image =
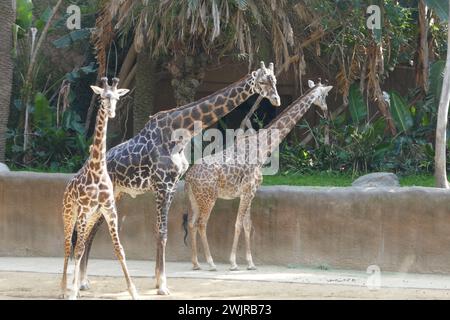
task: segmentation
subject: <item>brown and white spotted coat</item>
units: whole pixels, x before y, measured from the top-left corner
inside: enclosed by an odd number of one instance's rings
[[[126,94],[129,90],[116,88],[120,79],[114,78],[112,87],[108,85],[108,78],[102,78],[103,88],[92,86],[93,91],[101,96],[101,104],[97,116],[93,143],[90,148],[90,156],[81,169],[75,175],[68,184],[65,191],[63,201],[64,243],[65,253],[63,275],[61,284],[62,294],[65,298],[67,289],[67,273],[68,261],[72,251],[72,243],[74,242],[73,254],[75,259],[75,266],[73,286],[68,299],[77,299],[79,288],[81,259],[84,253],[87,236],[99,218],[103,217],[107,222],[116,255],[121,264],[127,283],[129,292],[134,300],[138,297],[135,287],[130,278],[126,264],[124,251],[119,239],[118,230],[118,218],[113,189],[113,185],[107,171],[106,160],[106,138],[108,118],[114,118],[116,105],[120,97]]]
[[[230,258],[231,270],[237,270],[236,257],[236,251],[241,230],[243,226],[245,232],[246,248],[246,256],[249,270],[256,269],[251,255],[250,244],[251,218],[250,213],[251,203],[263,179],[262,174],[262,168],[268,157],[295,126],[313,103],[326,112],[327,107],[325,98],[332,87],[319,84],[315,86],[310,80],[311,89],[304,95],[296,100],[289,106],[274,120],[263,130],[254,134],[237,137],[233,145],[218,154],[203,158],[200,163],[194,164],[187,172],[185,178],[185,189],[191,204],[191,213],[188,219],[191,243],[193,270],[200,269],[197,254],[197,230],[200,235],[209,269],[216,270],[209,248],[206,232],[208,220],[217,198],[228,199],[241,198],[235,226],[235,233]],[[267,134],[271,136],[271,130],[277,130],[278,135],[273,135],[274,139],[263,139],[257,135]],[[262,155],[257,162],[248,160],[254,158],[257,152]],[[257,149],[257,142],[260,141],[259,149]]]
[[[200,100],[187,105],[154,114],[139,134],[127,141],[109,150],[106,157],[107,166],[114,188],[116,196],[125,193],[134,196],[148,192],[155,192],[157,215],[156,235],[157,247],[155,272],[157,292],[161,295],[169,294],[166,281],[165,266],[165,251],[167,239],[167,229],[169,209],[180,177],[187,171],[188,164],[183,151],[190,139],[181,141],[172,141],[172,134],[176,129],[185,129],[191,137],[198,133],[194,128],[194,121],[202,121],[202,128],[209,127],[245,101],[254,94],[259,94],[270,100],[273,105],[277,106],[281,105],[276,86],[276,78],[273,72],[273,63],[267,69],[262,62],[261,67],[230,86]],[[87,260],[91,243],[95,233],[102,221],[101,217],[99,222],[94,228],[87,245],[87,251],[83,259],[82,270],[84,277],[83,283],[87,283],[86,274]]]

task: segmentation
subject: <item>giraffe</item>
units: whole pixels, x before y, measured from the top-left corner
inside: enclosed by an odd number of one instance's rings
[[[221,90],[195,102],[153,115],[142,130],[134,137],[114,147],[107,152],[106,158],[108,171],[114,186],[115,197],[119,197],[123,194],[128,194],[133,197],[152,191],[155,195],[157,215],[156,228],[156,256],[155,273],[157,293],[162,296],[170,294],[167,285],[165,269],[165,251],[167,240],[168,215],[178,181],[188,168],[188,162],[184,154],[184,148],[190,142],[190,138],[200,132],[194,122],[201,121],[200,129],[209,127],[241,104],[254,94],[258,94],[269,99],[274,106],[280,106],[281,102],[277,90],[273,62],[267,68],[262,61],[259,69],[248,74],[240,80]],[[89,289],[89,284],[86,271],[89,252],[95,234],[104,219],[100,217],[89,236],[81,268],[81,289]],[[181,140],[173,139],[173,135],[179,128],[188,133],[188,138]]]
[[[197,255],[197,231],[199,232],[209,269],[214,272],[216,268],[210,252],[206,232],[208,220],[217,198],[226,199],[240,198],[240,202],[236,221],[234,238],[230,258],[231,265],[230,270],[239,270],[236,261],[236,251],[242,227],[244,228],[246,244],[246,257],[248,265],[247,270],[255,270],[250,248],[251,217],[250,212],[251,203],[263,179],[262,168],[268,157],[278,146],[312,105],[315,104],[325,112],[327,111],[326,96],[333,86],[323,86],[320,82],[316,85],[310,79],[309,84],[310,90],[291,104],[263,130],[249,135],[238,136],[233,145],[218,153],[204,158],[189,169],[185,176],[185,190],[191,205],[192,216],[188,217],[186,213],[183,218],[185,230],[187,236],[187,224],[189,224],[193,269],[197,270],[201,269]],[[256,149],[262,156],[255,161],[249,161],[256,158],[254,153]],[[271,142],[263,143],[268,139],[264,137],[269,137]],[[258,148],[254,143],[259,143]],[[279,135],[274,135],[275,131]]]
[[[79,290],[80,264],[85,248],[86,237],[101,214],[107,222],[116,255],[121,264],[127,283],[129,292],[133,299],[137,299],[138,295],[127,268],[124,251],[119,239],[118,230],[118,218],[112,183],[107,171],[106,160],[106,138],[108,118],[114,118],[117,101],[130,90],[126,89],[117,89],[119,79],[114,78],[112,86],[109,86],[107,78],[102,78],[103,88],[91,86],[92,90],[101,97],[101,104],[97,116],[93,143],[90,147],[90,156],[81,168],[70,181],[65,189],[63,201],[64,242],[65,252],[63,274],[61,283],[62,297],[66,297],[67,285],[67,270],[69,257],[73,251],[75,262],[74,280],[69,299],[77,299]],[[74,242],[74,248],[71,247]]]

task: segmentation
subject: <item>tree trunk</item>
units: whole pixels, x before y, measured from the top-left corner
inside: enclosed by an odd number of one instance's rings
[[[136,134],[142,130],[142,129],[148,121],[150,114],[151,116],[154,112],[155,78],[156,64],[153,58],[151,58],[147,50],[142,49],[142,51],[137,54],[137,65],[135,86],[136,88],[134,97],[133,118],[133,133]]]
[[[0,1],[0,76],[0,153],[0,162],[4,162],[5,158],[6,140],[6,133],[9,116],[11,95],[13,72],[13,62],[11,54],[13,45],[12,36],[12,29],[15,19],[15,8],[13,8],[13,0]]]
[[[172,77],[171,83],[174,93],[175,100],[178,106],[185,105],[191,102],[195,101],[195,95],[198,88],[201,84],[205,75],[205,70],[207,62],[207,58],[205,54],[201,53],[195,56],[191,55],[179,55],[174,57],[168,64],[168,69]]]
[[[450,98],[450,50],[447,50],[447,55],[442,88],[438,112],[436,132],[435,153],[435,172],[436,186],[442,188],[449,188],[449,184],[447,179],[446,166],[446,136],[448,113]],[[448,43],[450,43],[450,27],[448,33]],[[450,8],[450,1],[449,6]]]
[[[419,34],[417,54],[418,62],[416,66],[416,86],[421,89],[423,95],[426,95],[428,91],[429,56],[428,37],[428,28],[427,7],[424,0],[419,0],[419,4],[418,8],[419,14]]]

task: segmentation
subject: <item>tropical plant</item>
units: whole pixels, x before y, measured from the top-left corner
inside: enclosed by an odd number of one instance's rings
[[[177,106],[194,101],[197,89],[202,82],[207,66],[217,64],[224,57],[229,57],[247,60],[250,69],[257,57],[268,57],[267,51],[273,50],[277,64],[282,65],[289,61],[294,45],[294,37],[291,23],[286,9],[291,2],[285,0],[269,1],[207,0],[185,1],[123,1],[105,1],[97,18],[96,29],[93,39],[97,53],[100,74],[106,74],[107,54],[113,41],[118,41],[125,49],[129,48],[120,72],[124,85],[134,83],[136,88],[134,118],[134,131],[139,130],[153,110],[152,103],[148,93],[154,91],[151,85],[160,66],[170,73],[172,86]],[[117,36],[113,31],[118,30]]]

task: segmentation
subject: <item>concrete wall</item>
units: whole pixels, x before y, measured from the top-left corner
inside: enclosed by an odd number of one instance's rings
[[[304,265],[314,267],[325,265],[335,268],[350,268],[364,270],[371,264],[378,264],[384,271],[428,272],[450,273],[450,193],[445,190],[430,188],[398,188],[386,189],[364,188],[310,188],[280,186],[276,187],[262,187],[253,203],[252,214],[254,228],[253,241],[253,251],[255,264]],[[17,173],[0,173],[0,256],[62,256],[62,231],[61,210],[62,194],[70,175],[57,174]],[[155,247],[153,239],[155,216],[155,208],[152,194],[133,198],[126,196],[119,202],[119,213],[122,219],[121,237],[128,257],[134,259],[154,259]],[[211,217],[208,232],[212,254],[217,262],[227,262],[230,252],[238,201],[218,200]],[[182,213],[186,211],[186,204],[181,185],[170,212],[169,237],[167,255],[168,261],[190,261],[190,249],[183,244]],[[93,256],[101,258],[113,258],[112,249],[107,232],[103,228],[96,240]],[[241,239],[238,262],[245,266],[243,237]]]

